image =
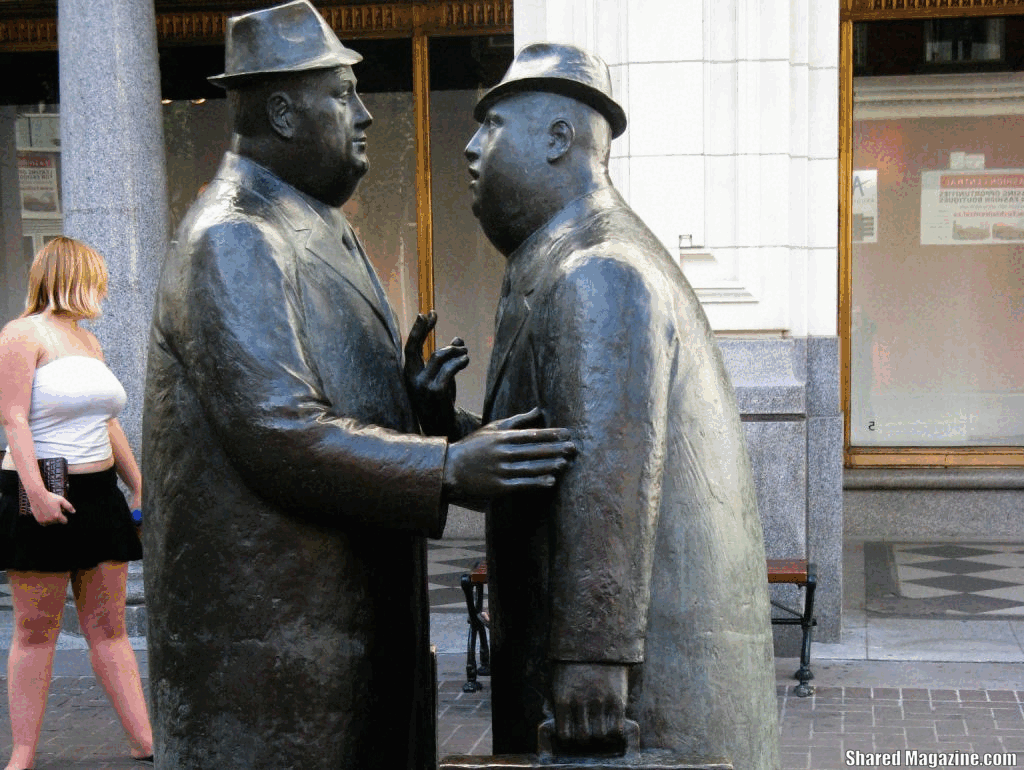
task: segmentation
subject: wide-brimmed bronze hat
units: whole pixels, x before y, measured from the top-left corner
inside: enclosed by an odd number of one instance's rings
[[[518,54],[500,82],[486,92],[475,107],[474,116],[477,121],[482,121],[488,108],[498,101],[512,94],[533,91],[552,92],[573,98],[592,107],[603,115],[610,123],[613,137],[619,137],[625,130],[628,121],[622,108],[613,98],[608,67],[602,59],[579,48],[568,44],[536,43],[524,47]]]
[[[294,1],[230,18],[227,22],[225,48],[225,73],[208,78],[210,82],[224,88],[231,88],[257,78],[280,74],[331,68],[343,65],[352,65],[362,60],[362,56],[341,43],[331,28],[308,0]]]

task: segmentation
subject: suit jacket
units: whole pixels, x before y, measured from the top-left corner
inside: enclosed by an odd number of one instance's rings
[[[549,662],[631,664],[630,716],[640,723],[643,747],[674,748],[704,759],[724,756],[739,770],[768,770],[779,766],[774,668],[762,532],[744,438],[732,388],[704,312],[674,259],[610,186],[572,203],[510,255],[487,385],[484,422],[540,406],[548,424],[571,429],[579,453],[552,493],[509,498],[494,503],[487,522],[493,632],[492,671],[494,752],[513,753],[533,750],[548,688]]]
[[[352,768],[433,768],[434,755],[433,686],[429,662],[424,535],[440,536],[447,513],[440,496],[446,441],[420,436],[403,381],[400,341],[393,314],[360,246],[341,213],[308,198],[250,160],[228,152],[217,175],[184,218],[163,267],[151,333],[144,420],[144,442],[150,669],[158,765],[167,768]]]

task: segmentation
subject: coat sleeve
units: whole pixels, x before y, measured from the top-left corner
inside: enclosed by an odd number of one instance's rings
[[[557,661],[634,663],[643,661],[655,538],[659,515],[665,449],[669,370],[674,364],[670,315],[636,268],[615,258],[590,257],[560,276],[547,298],[540,298],[539,338],[534,341],[542,402],[548,424],[571,428],[579,453],[556,488],[552,525],[550,658]]]
[[[188,247],[191,268],[182,272],[181,285],[170,289],[177,294],[180,318],[167,326],[181,330],[176,352],[215,437],[235,471],[247,485],[282,511],[330,524],[359,522],[440,537],[448,509],[442,501],[442,479],[447,445],[445,440],[395,432],[334,412],[320,384],[307,336],[292,244],[268,224],[249,220],[219,222],[197,234]],[[373,382],[357,382],[352,388],[374,388]]]

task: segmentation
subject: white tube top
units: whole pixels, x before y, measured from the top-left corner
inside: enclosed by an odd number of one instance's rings
[[[126,392],[112,371],[99,359],[81,355],[67,355],[55,359],[36,369],[32,389],[29,423],[38,458],[65,457],[70,465],[108,459],[112,453],[107,423],[121,412],[126,402]]]

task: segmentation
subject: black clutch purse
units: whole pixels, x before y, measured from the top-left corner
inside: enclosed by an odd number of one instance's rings
[[[46,489],[51,492],[66,497],[68,485],[68,464],[66,459],[62,457],[46,458],[38,460],[41,475]],[[23,515],[31,515],[31,508],[27,494],[19,477],[18,485],[19,503],[19,513]]]

